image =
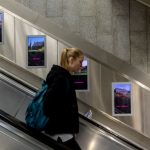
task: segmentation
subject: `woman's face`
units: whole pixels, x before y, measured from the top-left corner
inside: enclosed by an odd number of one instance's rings
[[[80,57],[76,58],[70,57],[69,60],[69,71],[73,72],[77,72],[81,70],[82,66],[83,57]]]

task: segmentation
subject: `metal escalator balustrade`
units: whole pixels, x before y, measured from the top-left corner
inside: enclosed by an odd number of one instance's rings
[[[0,119],[6,122],[20,130],[26,134],[27,134],[35,138],[41,142],[42,142],[47,145],[55,149],[55,148],[59,148],[59,150],[69,150],[69,149],[62,147],[53,140],[43,134],[32,129],[27,128],[25,124],[17,119],[13,117],[1,110],[0,111]],[[141,150],[138,148],[134,148],[136,147],[129,148],[132,146],[126,146],[125,142],[124,144],[115,139],[115,138],[111,137],[111,140],[114,141],[114,144],[111,145],[115,148],[118,147],[117,144],[119,145],[119,149],[116,150],[130,150],[137,149]],[[87,125],[80,123],[82,124],[82,128],[81,129],[83,130],[88,129],[87,126]],[[103,136],[105,137],[107,135],[104,135],[99,137],[101,137],[101,141],[103,138]],[[96,136],[96,134],[94,134],[94,137],[92,141],[94,141],[94,140]],[[91,150],[96,150],[100,148],[98,147],[97,149],[96,147],[93,149]],[[84,121],[87,119],[85,118],[83,116],[82,120],[84,118]],[[94,132],[97,130],[94,131],[94,129],[93,127],[92,132]],[[89,128],[88,132],[90,132],[91,129]],[[103,147],[103,144],[101,144],[101,147]],[[97,136],[96,140],[99,138]],[[0,124],[1,126],[2,124],[2,123]],[[107,145],[109,143],[108,141]],[[86,143],[87,145],[89,144],[87,143]],[[124,147],[126,148],[121,148]],[[96,143],[98,142],[94,142]],[[89,149],[88,147],[87,149]]]
[[[93,128],[93,126],[97,127],[97,128],[102,130],[106,132],[106,133],[110,133],[108,134],[110,135],[104,138],[101,137],[101,140],[106,138],[106,139],[111,136],[111,140],[113,139],[117,139],[115,140],[120,142],[117,142],[120,147],[126,147],[125,145],[127,145],[127,148],[133,147],[131,148],[133,149],[137,149],[141,150],[143,149],[130,142],[122,138],[116,134],[115,134],[106,128],[91,120],[87,118],[80,114],[79,115],[82,120],[84,120],[84,127],[85,125],[86,124],[89,123],[93,125],[91,128]],[[4,78],[3,76],[3,80],[7,80],[6,82],[9,84],[13,84],[13,86],[17,88],[19,91],[19,87],[23,89],[20,90],[23,91],[26,89],[25,93],[31,94],[29,93],[32,93],[28,91],[31,91],[27,89],[29,88],[25,88],[21,86],[17,87],[19,86],[14,82],[10,81],[12,82],[8,82],[11,80],[9,78],[9,81],[7,77]],[[88,136],[87,132],[91,131],[90,130],[90,128],[86,127],[86,131],[82,124],[81,122],[80,125],[82,129],[82,132],[84,129],[84,133],[85,135],[85,131]],[[9,119],[6,120],[9,120],[11,124],[14,121],[11,121],[15,119],[14,118],[5,113],[1,111],[2,114],[5,114],[6,117],[7,115]],[[20,122],[19,125],[20,123],[19,127],[19,129],[21,124],[21,127],[24,131],[24,123]],[[98,133],[100,133],[96,128],[95,130],[96,134],[94,135],[98,135]],[[114,147],[114,146],[112,143],[111,145]],[[21,82],[18,83],[21,84]],[[5,119],[7,118],[3,117]],[[79,139],[81,139],[80,136]],[[87,131],[88,129],[89,131]],[[86,120],[86,123],[85,122]],[[26,131],[26,128],[25,129]],[[79,141],[80,143],[80,140]],[[122,145],[124,146],[121,146]]]
[[[124,145],[127,145],[128,148],[139,150],[143,150],[143,148],[142,148],[139,146],[138,146],[127,139],[122,137],[122,136],[117,134],[108,128],[102,125],[95,121],[92,121],[94,120],[88,118],[81,114],[79,114],[80,118],[81,118],[85,121],[86,121],[95,127],[96,127],[101,130],[102,130],[102,131],[106,136],[107,134],[109,139],[110,135],[112,139],[115,140],[116,140],[120,143]]]
[[[45,145],[40,142],[37,141],[31,137],[23,134],[20,130],[18,130],[5,122],[0,119],[0,142],[1,150],[20,150],[21,147],[21,150],[34,150],[32,149],[37,150],[53,150],[53,149],[48,147],[48,146]]]
[[[18,133],[18,135],[23,135],[20,137],[24,137],[24,139],[26,135],[28,135],[40,142],[46,145],[51,149],[68,150],[72,150],[70,149],[59,143],[58,143],[54,140],[47,136],[48,135],[42,134],[42,133],[32,129],[28,128],[25,123],[24,123],[13,117],[5,112],[1,110],[0,111],[0,119],[1,121],[0,126],[2,126],[8,129],[9,131],[14,132],[16,131],[12,131],[10,125],[24,133],[25,134]],[[8,124],[6,124],[2,122],[6,122]]]

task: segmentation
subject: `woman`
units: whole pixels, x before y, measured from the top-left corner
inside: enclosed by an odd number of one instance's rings
[[[82,51],[76,48],[67,48],[63,50],[61,55],[60,66],[56,65],[53,65],[50,72],[48,74],[46,80],[49,86],[48,91],[45,96],[44,111],[45,115],[49,117],[50,118],[48,123],[45,128],[45,132],[49,134],[52,138],[58,141],[60,141],[70,148],[74,150],[81,150],[81,149],[75,139],[74,135],[78,133],[79,131],[79,122],[78,111],[77,100],[73,82],[71,74],[80,70],[82,66],[82,62],[84,58]]]

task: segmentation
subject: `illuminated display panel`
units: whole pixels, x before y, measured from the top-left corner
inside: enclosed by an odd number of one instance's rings
[[[43,67],[47,66],[45,64],[46,60],[45,59],[46,43],[46,39],[44,35],[30,35],[28,36],[27,37],[27,52],[28,50],[27,57],[27,66],[32,67]]]
[[[129,82],[114,82],[116,83],[112,83],[112,114],[117,116],[125,116],[132,115],[132,84]]]
[[[80,72],[74,74],[73,77],[75,89],[79,91],[84,91],[82,90],[87,91],[89,90],[88,86],[89,88],[88,74],[89,76],[88,69],[88,59],[86,58],[85,57],[82,63],[82,68]]]
[[[0,11],[0,44],[4,43],[3,42],[3,38],[4,24],[4,12]]]

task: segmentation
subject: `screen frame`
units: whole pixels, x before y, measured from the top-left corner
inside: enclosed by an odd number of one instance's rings
[[[46,55],[47,50],[46,41],[46,35],[27,35],[26,38],[26,47],[27,51],[26,60],[26,64],[27,68],[46,68],[47,66],[47,62],[46,64],[47,60]],[[37,65],[33,66],[35,65],[31,66],[29,64],[29,54],[28,43],[28,39],[31,38],[42,38],[40,37],[44,38],[44,64],[43,65],[39,65],[39,66]]]
[[[87,60],[87,89],[74,89],[78,92],[89,92],[89,57],[88,59],[85,55],[84,57],[84,60]]]
[[[132,116],[133,108],[133,92],[132,89],[133,91],[132,87],[133,89],[132,85],[133,86],[131,82],[112,82],[112,115],[115,116]],[[115,105],[114,90],[115,88],[113,87],[117,84],[128,85],[130,86],[130,113],[115,113]]]
[[[2,30],[1,34],[2,38],[0,42],[0,44],[4,44],[4,13],[1,9],[0,12],[1,16],[2,14]]]

